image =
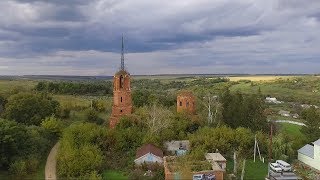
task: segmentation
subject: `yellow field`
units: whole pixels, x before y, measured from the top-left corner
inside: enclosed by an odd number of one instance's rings
[[[235,77],[226,77],[230,79],[230,81],[249,80],[252,81],[273,81],[279,79],[289,79],[294,77],[296,76],[239,76]]]

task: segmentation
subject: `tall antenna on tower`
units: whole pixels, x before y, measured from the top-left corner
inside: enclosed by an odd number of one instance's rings
[[[122,43],[121,56],[121,70],[122,70],[126,69],[124,67],[124,43],[123,34],[122,37]]]

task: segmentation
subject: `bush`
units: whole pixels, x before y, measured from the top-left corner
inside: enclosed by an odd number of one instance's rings
[[[4,115],[7,119],[11,120],[15,120],[16,122],[25,124],[26,125],[39,125],[44,118],[51,115],[56,113],[59,108],[59,102],[58,102],[54,100],[50,97],[44,94],[21,93],[10,96],[8,99],[8,103],[5,106],[5,110]]]
[[[91,123],[95,123],[100,125],[104,123],[102,122],[105,121],[98,116],[98,112],[92,109],[88,109],[86,112],[85,117],[86,115],[86,121]]]
[[[55,138],[56,138],[60,137],[62,130],[63,127],[62,122],[53,116],[49,117],[47,117],[43,122],[42,120],[41,126]]]
[[[30,157],[27,161],[27,169],[28,173],[30,172],[34,173],[32,172],[36,172],[39,166],[39,161],[38,159],[34,157]]]
[[[62,119],[66,119],[70,117],[70,112],[72,111],[68,108],[62,108],[60,111],[59,117],[64,118]]]
[[[9,169],[10,173],[11,173],[18,176],[25,176],[27,173],[27,166],[25,161],[21,160],[18,160],[16,161],[11,164],[10,163],[10,167]]]

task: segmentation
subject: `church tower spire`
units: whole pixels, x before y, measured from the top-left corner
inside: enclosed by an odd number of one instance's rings
[[[122,34],[122,42],[121,55],[121,66],[120,70],[125,70],[124,65],[124,39]]]
[[[112,112],[111,116],[109,120],[109,127],[114,129],[119,122],[121,117],[125,115],[128,115],[132,113],[132,102],[131,95],[130,78],[131,78],[129,73],[125,70],[124,63],[124,44],[123,35],[122,37],[121,62],[121,66],[119,71],[115,73],[113,81],[113,101]]]

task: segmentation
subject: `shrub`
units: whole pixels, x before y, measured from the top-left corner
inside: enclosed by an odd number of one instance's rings
[[[21,160],[18,160],[16,161],[11,164],[10,165],[9,171],[13,174],[17,175],[18,176],[23,176],[27,174],[27,166],[25,161]]]

